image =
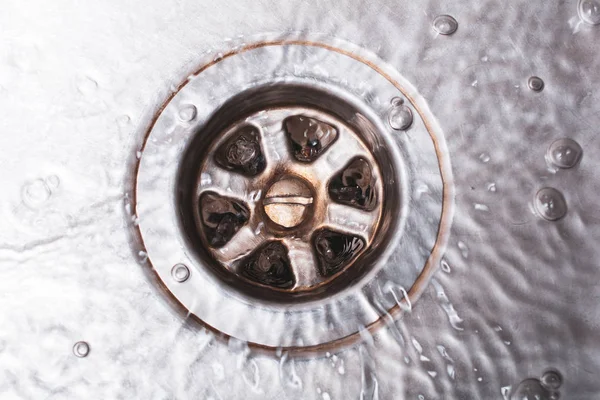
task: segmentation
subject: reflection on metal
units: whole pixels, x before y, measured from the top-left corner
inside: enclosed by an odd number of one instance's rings
[[[78,341],[73,347],[73,351],[74,355],[80,358],[84,358],[87,357],[90,351],[90,347],[88,343],[83,341]]]
[[[452,16],[448,15],[440,15],[434,19],[433,24],[434,29],[438,34],[445,35],[452,35],[457,31],[458,27],[458,22]]]
[[[510,400],[527,400],[531,399],[540,400],[557,400],[561,398],[559,390],[562,384],[562,378],[561,374],[554,370],[549,370],[544,373],[540,379],[530,378],[524,380],[518,384],[514,391],[511,391]]]
[[[579,5],[578,10],[580,17],[585,24],[594,25],[600,25],[600,0],[579,0]]]
[[[536,92],[540,92],[543,90],[545,85],[543,80],[537,76],[533,76],[529,78],[528,82],[528,86],[532,91]]]
[[[534,201],[535,211],[543,218],[549,221],[555,221],[564,217],[567,212],[567,206],[566,201],[562,193],[556,189],[551,187],[547,187],[539,190],[536,194]]]
[[[169,292],[193,317],[221,333],[263,348],[281,347],[304,352],[353,342],[360,337],[358,326],[363,325],[374,331],[384,322],[362,298],[370,298],[390,315],[398,314],[407,300],[376,288],[394,280],[415,302],[439,260],[449,225],[452,189],[447,161],[442,158],[443,139],[426,107],[411,87],[392,71],[379,69],[356,49],[351,53],[343,49],[308,41],[264,42],[224,55],[186,82],[160,111],[144,143],[137,178],[136,208],[147,257]],[[339,82],[351,72],[357,83],[368,81],[377,95],[388,100],[383,104],[368,103],[353,94],[355,89],[328,83]],[[174,262],[193,267],[186,285],[173,285],[166,265]],[[298,63],[307,69],[327,68],[329,80],[322,82],[297,78],[293,72]],[[332,329],[311,329],[305,318],[337,319],[339,314],[347,316]],[[408,192],[417,180],[439,194],[416,202]],[[410,144],[411,152],[394,131],[409,128],[420,139]],[[402,108],[400,126],[388,125],[389,105]],[[193,123],[181,123],[181,109],[196,104]],[[225,75],[232,77],[225,86],[212,86],[213,78]],[[233,318],[222,319],[219,310],[227,310]],[[277,67],[277,75],[269,78],[270,65]],[[288,62],[275,64],[283,51]],[[294,337],[277,334],[285,330],[295,331]],[[405,225],[411,226],[411,235],[404,235]],[[178,140],[173,142],[171,131],[177,132]],[[415,266],[407,270],[405,261]],[[257,72],[263,79],[255,82]]]
[[[171,271],[173,279],[177,282],[181,283],[186,281],[189,278],[190,274],[188,267],[182,264],[176,264]]]
[[[563,138],[555,141],[549,146],[546,155],[546,161],[551,168],[569,169],[578,165],[583,155],[583,149],[577,142],[569,138]]]
[[[599,392],[598,277],[599,110],[598,106],[600,10],[599,0],[529,1],[466,0],[462,2],[373,0],[369,2],[263,1],[146,1],[143,6],[126,2],[55,3],[33,0],[11,3],[0,19],[3,30],[0,64],[2,174],[0,248],[1,329],[0,334],[0,398],[395,399],[594,399]]]

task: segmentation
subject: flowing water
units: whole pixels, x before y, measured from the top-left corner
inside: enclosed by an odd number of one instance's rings
[[[531,2],[467,1],[355,1],[328,3],[296,1],[109,1],[88,3],[9,0],[0,16],[0,103],[2,107],[0,176],[4,186],[0,196],[0,399],[113,399],[425,399],[593,399],[600,395],[599,249],[600,96],[596,90],[600,77],[598,9],[596,1]],[[374,312],[383,315],[384,326],[375,332],[361,328],[359,343],[298,357],[284,349],[264,353],[235,338],[226,339],[193,324],[168,301],[148,267],[149,257],[131,233],[140,222],[134,212],[132,185],[145,131],[162,103],[197,66],[269,34],[283,37],[299,31],[340,39],[372,51],[416,87],[443,130],[456,190],[453,221],[444,257],[421,297],[412,302],[403,286],[393,281],[379,289],[401,304],[401,317],[386,314],[386,307],[371,303]],[[249,278],[282,286],[290,285],[286,254],[277,245],[258,248],[243,266]],[[215,211],[204,216],[216,245],[224,245],[245,218],[245,206],[213,199]],[[355,238],[328,232],[317,237],[325,274],[363,246]],[[336,188],[340,200],[367,206],[372,198],[364,165],[350,165]],[[261,153],[248,130],[222,158],[234,168]],[[419,140],[411,135],[413,116],[395,102],[389,122],[411,149]],[[328,144],[329,126],[317,126],[308,141],[298,137],[298,156],[310,159]],[[411,196],[427,207],[427,199],[442,196],[425,181],[412,187]],[[191,124],[199,110],[190,103],[180,109],[177,124]],[[178,283],[190,279],[190,268],[178,263],[171,272]],[[368,100],[376,104],[367,81],[354,83]],[[319,320],[314,329],[335,331],[338,321]],[[176,126],[164,140],[177,141],[180,132]],[[294,339],[296,332],[281,330],[272,334]],[[543,86],[532,87],[531,76],[540,76]],[[408,225],[402,234],[410,235],[414,227]]]

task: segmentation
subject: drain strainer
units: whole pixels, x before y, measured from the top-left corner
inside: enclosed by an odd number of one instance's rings
[[[136,207],[140,232],[152,266],[170,293],[194,318],[225,335],[265,347],[308,348],[352,341],[361,329],[376,329],[384,315],[395,314],[418,296],[439,258],[450,219],[452,192],[448,159],[440,159],[445,144],[434,119],[414,89],[391,69],[359,49],[300,41],[257,44],[231,53],[207,65],[181,85],[157,115],[145,141],[137,175]]]
[[[384,237],[397,222],[387,224],[385,229],[378,229],[381,217],[395,219],[402,200],[401,184],[387,185],[386,193],[394,201],[384,201],[384,182],[399,182],[400,174],[394,173],[391,155],[383,149],[370,151],[369,133],[377,130],[363,119],[363,125],[353,127],[323,109],[328,103],[349,116],[359,111],[340,98],[334,98],[325,91],[304,85],[281,84],[255,89],[237,96],[222,107],[202,131],[201,139],[191,145],[179,183],[181,193],[180,202],[185,221],[195,221],[194,225],[187,224],[189,237],[195,247],[203,247],[211,256],[207,263],[214,261],[243,281],[259,286],[252,291],[257,297],[274,296],[272,290],[289,292],[286,297],[312,296],[317,288],[327,286],[327,296],[332,294],[331,284],[338,278],[350,281],[361,268],[376,235]],[[298,101],[304,105],[273,107]],[[224,131],[210,129],[228,124]],[[388,168],[381,170],[377,157]],[[206,138],[214,138],[212,143],[206,147]],[[275,99],[264,101],[273,93]],[[244,108],[244,103],[251,104],[251,108]]]

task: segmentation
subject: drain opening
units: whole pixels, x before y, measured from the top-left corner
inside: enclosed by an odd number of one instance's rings
[[[349,286],[367,271],[389,239],[400,205],[385,201],[386,196],[399,200],[399,186],[390,156],[377,142],[378,131],[353,105],[329,93],[307,86],[281,84],[257,89],[238,95],[221,107],[197,133],[182,162],[178,185],[181,222],[193,247],[216,275],[245,293],[259,297],[289,300],[323,297]]]

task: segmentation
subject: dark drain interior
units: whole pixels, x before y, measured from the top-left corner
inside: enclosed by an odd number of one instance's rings
[[[197,134],[189,147],[180,169],[178,193],[182,226],[190,243],[205,265],[226,283],[251,296],[273,299],[278,298],[288,300],[317,298],[344,288],[362,276],[376,260],[378,253],[387,243],[396,223],[401,193],[389,154],[380,146],[372,146],[380,141],[375,127],[361,112],[357,105],[314,88],[294,85],[281,85],[257,89],[238,95],[222,107]],[[362,233],[340,227],[329,215],[333,203],[367,215],[372,225]],[[339,146],[342,153],[353,146],[364,146],[369,152],[338,165],[327,159],[324,163],[336,165],[328,177],[319,168],[318,162]],[[254,113],[262,113],[274,110],[283,116],[280,122],[261,127],[259,122],[247,122]],[[203,188],[202,177],[217,171],[223,185],[215,190]],[[280,136],[285,138],[286,148],[273,146]],[[297,111],[297,107],[307,107],[307,112]],[[394,202],[387,202],[386,197],[394,198]]]
[[[232,134],[228,141],[219,148],[215,156],[216,161],[221,167],[247,175],[252,176],[256,175],[264,171],[266,164],[260,144],[258,128],[251,126],[244,126]]]
[[[314,234],[313,243],[317,253],[319,263],[319,271],[322,276],[328,277],[333,275],[340,271],[345,265],[353,260],[365,247],[365,241],[363,238],[329,230],[322,230]]]
[[[356,158],[341,170],[331,181],[329,185],[329,194],[334,201],[363,209],[369,211],[373,210],[377,204],[377,197],[375,192],[371,166],[368,161],[362,158]]]
[[[279,242],[270,242],[258,249],[241,262],[238,267],[241,275],[254,282],[273,287],[284,289],[292,288],[295,282],[295,278],[291,268],[287,248]]]
[[[209,246],[216,248],[222,247],[238,232],[241,227],[247,223],[249,216],[249,211],[247,206],[236,200],[222,196],[213,192],[205,192],[200,196],[199,203],[199,210],[201,217],[204,234]]]

